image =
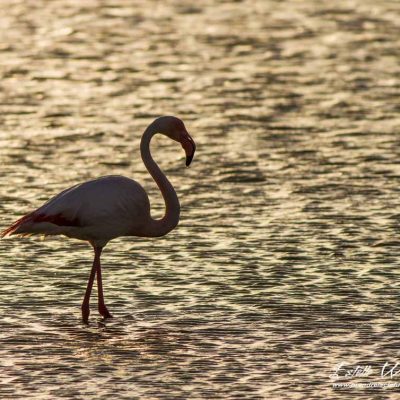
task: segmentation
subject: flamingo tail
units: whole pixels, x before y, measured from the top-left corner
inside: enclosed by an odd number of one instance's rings
[[[25,232],[18,232],[18,231],[21,227],[23,225],[28,222],[32,222],[34,219],[33,213],[29,213],[16,221],[10,226],[4,230],[0,233],[0,238],[2,238],[6,236],[10,236],[14,234],[23,233]]]
[[[61,214],[49,215],[43,214],[36,211],[28,214],[19,219],[10,226],[0,233],[0,238],[13,235],[26,235],[39,234],[50,235],[64,233],[60,230],[67,228],[74,227],[80,227],[81,224],[78,218],[71,219],[67,218]]]

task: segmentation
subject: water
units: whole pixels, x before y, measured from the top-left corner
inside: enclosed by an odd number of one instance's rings
[[[80,323],[80,306],[92,260],[92,250],[84,243],[63,238],[2,240],[0,244],[0,395],[2,399],[111,398],[329,399],[380,396],[397,399],[399,389],[333,389],[330,375],[338,363],[379,366],[399,361],[400,277],[398,255],[400,159],[399,119],[399,2],[359,0],[334,2],[253,0],[243,1],[104,1],[10,1],[0,3],[0,122],[0,221],[3,228],[65,187],[102,175],[122,174],[140,181],[148,190],[156,217],[162,215],[162,199],[140,160],[139,143],[142,131],[157,115],[172,114],[182,117],[199,148],[191,168],[185,169],[183,150],[163,137],[153,142],[152,153],[175,186],[182,204],[181,224],[167,237],[156,239],[122,238],[110,243],[103,254],[105,297],[114,318],[103,323],[93,307],[89,326]],[[367,378],[352,378],[346,382],[381,382],[379,372]]]

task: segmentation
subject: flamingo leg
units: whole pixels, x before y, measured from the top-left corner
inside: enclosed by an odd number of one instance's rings
[[[90,275],[89,277],[87,286],[84,298],[81,308],[82,312],[82,319],[84,323],[88,323],[89,313],[90,315],[90,309],[89,302],[94,280],[96,274],[97,266],[100,262],[100,256],[101,250],[100,248],[100,253],[95,247],[95,255]]]
[[[103,248],[98,248],[100,249],[97,249],[99,253],[98,256],[98,262],[96,268],[97,277],[98,297],[98,310],[101,315],[106,319],[107,318],[112,318],[112,316],[109,312],[106,306],[104,301],[103,288],[102,281],[101,268],[100,257],[102,249]],[[95,251],[96,253],[96,248]]]

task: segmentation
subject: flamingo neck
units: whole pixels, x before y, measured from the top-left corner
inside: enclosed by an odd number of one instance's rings
[[[172,185],[153,159],[150,152],[150,142],[153,136],[158,133],[156,127],[150,125],[143,134],[140,146],[142,160],[148,171],[156,183],[162,194],[165,204],[166,209],[165,214],[161,219],[157,220],[151,218],[150,222],[146,228],[146,236],[155,237],[165,235],[176,227],[179,221],[180,211],[180,204],[176,193]]]

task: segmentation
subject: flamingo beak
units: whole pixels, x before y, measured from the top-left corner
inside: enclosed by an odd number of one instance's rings
[[[186,132],[181,136],[181,144],[186,154],[186,166],[190,166],[192,159],[193,159],[196,148],[196,146],[193,140],[190,135]]]

